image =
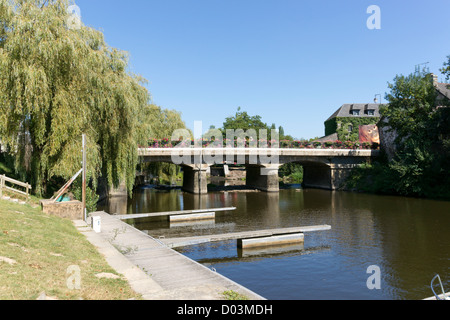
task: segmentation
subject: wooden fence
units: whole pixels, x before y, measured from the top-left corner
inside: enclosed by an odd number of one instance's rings
[[[28,183],[24,183],[5,176],[7,175],[0,175],[0,199],[2,198],[4,193],[12,193],[12,194],[25,197],[27,201],[29,198],[32,187]],[[23,189],[21,190],[16,188],[18,187],[17,186]]]

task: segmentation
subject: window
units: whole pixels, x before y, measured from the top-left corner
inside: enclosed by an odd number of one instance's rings
[[[360,114],[360,110],[352,110],[350,111],[352,115],[357,116],[361,115]]]
[[[348,126],[348,132],[351,133],[353,132],[353,126],[354,125],[350,124]]]
[[[370,110],[367,110],[367,115],[372,116],[376,115],[375,114],[375,110],[372,109],[368,109]]]

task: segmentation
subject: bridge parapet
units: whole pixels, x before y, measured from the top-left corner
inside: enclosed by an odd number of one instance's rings
[[[319,162],[323,162],[330,158],[369,158],[378,157],[380,150],[352,149],[295,149],[273,148],[140,148],[138,151],[139,156],[150,162],[169,162],[182,165],[199,164],[199,163],[212,165],[215,164],[222,164],[226,162],[235,162],[239,164],[283,164],[291,162],[296,162],[300,160],[307,160]],[[242,163],[234,160],[243,160]]]

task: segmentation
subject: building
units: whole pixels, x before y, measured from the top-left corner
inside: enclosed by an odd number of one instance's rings
[[[450,84],[446,83],[439,83],[438,80],[438,76],[433,74],[432,75],[433,81],[433,85],[434,85],[437,91],[438,95],[436,99],[437,101],[437,105],[438,107],[442,107],[444,105],[448,105],[450,98]]]
[[[359,141],[360,126],[375,125],[380,121],[380,112],[379,110],[380,104],[344,104],[329,118],[325,122],[325,137],[320,139],[322,141],[334,141],[338,140],[345,141]]]

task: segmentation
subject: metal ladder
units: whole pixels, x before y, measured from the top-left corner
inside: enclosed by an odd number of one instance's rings
[[[436,300],[450,300],[450,297],[447,297],[441,280],[439,275],[438,274],[432,279],[431,284],[431,289],[433,293],[436,298]],[[439,281],[440,286],[442,291],[442,298],[434,291],[433,284],[436,279],[440,280]]]

